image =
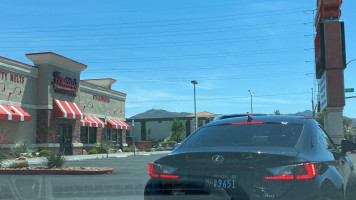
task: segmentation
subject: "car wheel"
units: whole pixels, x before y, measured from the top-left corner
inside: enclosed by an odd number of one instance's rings
[[[355,200],[356,198],[356,173],[352,172],[350,176],[346,190],[346,199],[349,200]]]

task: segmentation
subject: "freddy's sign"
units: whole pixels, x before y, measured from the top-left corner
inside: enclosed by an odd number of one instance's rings
[[[75,97],[78,90],[78,85],[76,79],[74,79],[67,77],[63,78],[59,75],[61,75],[61,72],[56,71],[54,72],[53,73],[53,79],[52,84],[55,92],[70,96],[74,96]]]

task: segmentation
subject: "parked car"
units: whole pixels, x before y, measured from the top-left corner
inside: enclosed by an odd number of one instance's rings
[[[247,199],[292,200],[308,199],[313,200],[330,199],[334,200],[345,199],[349,200],[356,199],[356,178],[353,165],[346,153],[356,149],[356,144],[350,141],[345,140],[341,142],[341,150],[338,149],[324,130],[315,120],[294,116],[230,116],[232,117],[221,118],[202,127],[185,139],[182,144],[168,155],[148,164],[148,170],[150,178],[145,187],[144,195],[146,200],[153,199],[234,199],[243,200]]]

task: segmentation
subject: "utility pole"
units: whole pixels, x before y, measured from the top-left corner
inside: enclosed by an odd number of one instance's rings
[[[314,95],[313,88],[311,88],[312,94],[312,106],[313,118],[315,116],[315,112],[314,103]]]
[[[133,141],[134,155],[135,157],[136,152],[135,141],[135,137],[134,124],[134,119],[132,119],[132,123],[133,137],[132,141]]]
[[[109,152],[108,145],[107,130],[107,118],[105,114],[105,136],[107,151],[106,149],[107,153],[107,159],[108,157],[108,150]]]
[[[253,112],[252,99],[254,92],[251,92],[251,90],[248,90],[250,94],[251,100],[251,115]]]
[[[197,130],[198,126],[197,122],[196,107],[196,92],[195,85],[199,83],[195,80],[192,80],[191,82],[194,86],[194,105],[195,119],[195,130]]]

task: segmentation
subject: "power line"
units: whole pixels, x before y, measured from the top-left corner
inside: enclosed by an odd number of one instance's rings
[[[236,26],[231,26],[217,27],[209,28],[191,29],[164,31],[145,32],[141,33],[126,33],[129,35],[139,34],[143,34],[146,36],[137,36],[131,37],[133,36],[125,37],[119,37],[122,39],[134,38],[138,38],[155,37],[153,36],[149,36],[146,34],[152,34],[171,33],[175,33],[175,34],[154,36],[156,37],[171,36],[193,35],[198,33],[191,33],[193,31],[195,31],[217,30],[218,31],[204,32],[205,33],[209,33],[224,32],[220,29],[233,29],[238,27],[242,27],[239,25],[234,25]],[[262,23],[260,24],[248,25],[252,28],[243,28],[227,31],[225,31],[225,32],[238,31],[250,30],[263,28],[284,27],[299,25],[301,25],[301,23],[290,24],[281,25],[277,23]],[[52,38],[64,38],[73,37],[71,38],[78,37],[88,37],[109,36],[114,36],[123,35],[120,33],[112,33],[114,34],[106,33],[102,33],[101,34],[97,34],[75,35],[57,35],[47,36],[45,37]],[[2,38],[39,38],[44,37],[42,36],[3,36]],[[188,32],[190,33],[185,34],[176,34],[178,32]],[[270,26],[265,26],[267,25],[272,25]]]
[[[157,82],[161,82],[159,83],[166,82],[173,82],[171,81],[180,82],[180,81],[184,82],[188,81],[194,78],[198,80],[211,80],[209,81],[216,80],[230,80],[237,79],[256,78],[267,78],[274,77],[293,76],[305,76],[305,72],[287,72],[289,73],[262,74],[258,74],[239,76],[225,76],[205,77],[193,77],[177,78],[157,79],[147,79],[133,80],[129,80],[125,81],[125,79],[119,79],[117,80],[121,82],[119,83],[147,83],[152,82],[150,83]]]
[[[253,41],[257,41],[274,39],[294,37],[301,34],[293,33],[289,34],[271,35],[275,37],[266,37],[266,35],[262,36],[257,36],[245,37],[242,39],[239,37],[216,39],[195,40],[178,41],[168,42],[160,42],[140,43],[123,43],[111,44],[113,43],[107,44],[103,44],[95,45],[97,44],[77,45],[68,45],[42,46],[35,46],[38,48],[59,47],[59,48],[68,47],[72,48],[75,47],[93,47],[91,46],[99,47],[103,47],[110,46],[108,47],[117,46],[136,46],[164,44],[172,44],[189,43],[189,44],[203,42],[218,41],[229,41],[227,42],[236,41],[246,42]],[[11,49],[12,48],[27,48],[27,46],[15,46],[17,47],[9,46],[2,46],[4,47],[0,47],[1,48]],[[256,40],[246,40],[248,39],[258,39]],[[93,39],[88,39],[85,41],[89,41]],[[98,40],[102,41],[102,39],[96,39],[94,40]],[[153,48],[157,46],[153,46],[152,48]],[[209,44],[211,43],[206,43]]]
[[[224,44],[229,43],[240,44],[253,42],[258,41],[278,39],[289,38],[295,38],[296,34],[289,34],[289,36],[281,36],[266,38],[258,38],[251,40],[247,40],[248,37],[243,40],[240,39],[242,38],[226,38],[222,39],[200,40],[183,41],[167,42],[159,42],[151,43],[129,44],[101,44],[97,45],[93,44],[83,45],[66,45],[46,46],[37,46],[33,48],[69,48],[92,47],[117,47],[114,49],[132,49],[141,48],[139,49],[146,48],[156,48],[173,47],[192,46],[201,45]],[[15,46],[17,47],[9,46],[3,46],[5,47],[0,47],[0,49],[5,49],[9,50],[14,49],[24,49],[29,47],[21,46]],[[143,45],[152,45],[154,44],[175,44],[177,45],[145,46]],[[129,45],[132,47],[122,47],[125,45]],[[213,41],[214,42],[209,42],[209,41]],[[184,43],[188,43],[189,44],[184,44]],[[249,37],[252,38],[254,37]],[[199,43],[202,42],[204,43]]]
[[[128,101],[125,103],[141,103],[158,102],[176,102],[189,101],[193,101],[190,99],[169,99],[167,100],[161,100],[143,101]],[[236,96],[232,97],[225,97],[207,98],[198,98],[197,100],[201,101],[212,100],[217,100],[234,99],[240,99],[251,98],[248,96]],[[300,92],[298,93],[287,93],[277,94],[263,95],[253,96],[256,97],[263,97],[280,96],[287,96],[292,95],[307,94],[311,92]]]
[[[116,30],[120,29],[120,30],[124,29],[143,28],[162,27],[177,25],[199,24],[210,22],[213,22],[226,21],[226,19],[221,19],[223,20],[213,20],[201,22],[190,22],[175,24],[154,25],[145,25],[137,26],[119,27],[101,28],[81,29],[65,30],[50,30],[32,31],[18,31],[0,32],[0,33],[5,34],[15,34],[34,33],[49,33],[68,32],[86,31],[90,31],[101,30],[99,31],[106,30]]]
[[[182,67],[176,68],[178,67],[165,67],[137,68],[124,69],[110,68],[102,68],[99,70],[91,70],[89,69],[84,71],[83,73],[109,73],[118,72],[122,73],[127,72],[132,72],[136,73],[150,71],[168,71],[187,70],[191,70],[212,69],[217,69],[222,70],[220,69],[241,68],[248,68],[265,66],[274,65],[272,66],[281,65],[296,63],[301,60],[290,60],[288,61],[276,61],[268,62],[264,61],[262,62],[248,63],[250,64],[242,63],[227,64],[221,65],[199,65]],[[108,71],[106,72],[102,71],[104,70]],[[218,68],[218,67],[222,67],[223,68]]]
[[[115,26],[129,24],[127,25],[138,24],[156,23],[165,22],[170,22],[189,21],[189,23],[193,23],[192,20],[210,19],[219,18],[236,17],[240,20],[248,18],[249,19],[251,18],[262,17],[280,15],[286,15],[291,14],[297,12],[284,12],[287,11],[292,11],[299,10],[299,8],[294,8],[296,9],[282,9],[265,11],[257,12],[253,12],[245,14],[241,14],[225,15],[206,17],[188,18],[181,19],[163,20],[150,21],[132,22],[117,23],[107,24],[95,24],[77,25],[55,26],[30,27],[3,27],[3,29],[10,30],[19,30],[40,29],[45,29],[66,28],[73,28],[90,27],[111,26]],[[76,31],[74,30],[55,30],[56,32],[61,31]],[[213,22],[211,21],[201,21],[199,22],[194,22],[196,23]],[[242,17],[240,16],[245,16],[243,15],[253,15],[253,17]],[[260,13],[269,13],[261,16],[255,14],[259,14]],[[2,32],[5,33],[22,33],[20,32]],[[118,27],[121,28],[134,28],[131,26],[129,27]],[[277,13],[275,12],[280,12],[278,11],[283,11],[283,13]],[[94,30],[92,29],[81,29],[84,30]],[[226,19],[222,20],[217,20],[220,21],[225,21]],[[104,28],[100,28],[101,31]],[[176,25],[178,24],[174,24],[172,25]],[[161,26],[163,25],[159,25],[157,26]],[[144,26],[140,26],[138,27],[142,27]]]
[[[161,57],[163,56],[157,57],[144,57],[140,59],[136,58],[128,58],[114,59],[110,59],[110,61],[128,62],[147,61],[155,61],[160,60],[158,61],[169,60],[175,60],[184,58],[188,59],[211,58],[211,56],[218,57],[225,57],[233,55],[245,55],[258,54],[279,53],[283,53],[295,51],[301,51],[302,49],[298,47],[293,47],[295,48],[285,48],[271,49],[261,50],[247,51],[233,52],[219,53],[199,54],[188,55],[172,56],[167,56]],[[88,61],[85,63],[102,63],[102,61],[98,61],[88,62]]]

